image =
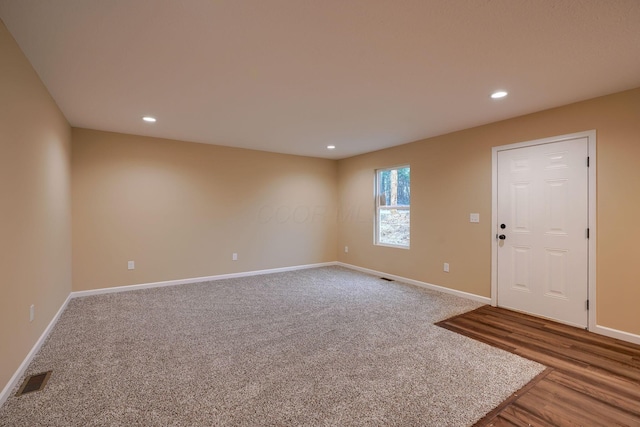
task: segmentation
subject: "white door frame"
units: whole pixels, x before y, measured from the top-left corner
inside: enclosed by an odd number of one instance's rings
[[[588,154],[590,161],[588,171],[588,224],[589,230],[588,253],[588,295],[589,301],[588,324],[588,331],[594,331],[596,327],[596,206],[596,130],[582,132],[535,140],[500,146],[492,147],[492,229],[491,238],[493,239],[491,257],[491,306],[497,306],[497,293],[498,289],[497,272],[497,259],[498,241],[496,237],[498,233],[497,223],[498,219],[498,168],[497,157],[499,151],[557,142],[584,137],[588,139]]]

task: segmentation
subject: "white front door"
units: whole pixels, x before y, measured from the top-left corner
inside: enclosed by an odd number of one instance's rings
[[[587,301],[588,297],[588,170],[587,165],[588,137],[578,137],[573,139],[519,148],[502,150],[497,152],[497,246],[497,302],[499,306],[548,318],[579,327],[588,327]]]

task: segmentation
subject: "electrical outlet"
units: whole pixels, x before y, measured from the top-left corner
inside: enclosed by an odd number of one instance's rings
[[[232,255],[232,259],[233,261],[237,261],[238,259],[238,255],[237,253],[233,253]]]
[[[135,268],[135,262],[133,261],[128,261],[128,270],[134,270]]]
[[[480,218],[479,213],[470,213],[470,222],[473,223],[478,223],[480,222]]]
[[[35,315],[35,306],[33,304],[30,306],[29,313],[29,318],[30,322],[33,322]]]
[[[445,261],[444,266],[444,272],[448,272],[450,271],[449,268],[449,263],[446,263]]]
[[[345,246],[344,248],[344,252],[347,253],[349,252],[349,250],[348,246]]]

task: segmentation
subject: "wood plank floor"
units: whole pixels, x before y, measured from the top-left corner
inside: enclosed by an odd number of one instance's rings
[[[640,426],[640,346],[595,334],[576,328],[504,309],[486,306],[473,311],[439,322],[439,326],[500,348],[546,365],[547,369],[478,422],[477,426]]]

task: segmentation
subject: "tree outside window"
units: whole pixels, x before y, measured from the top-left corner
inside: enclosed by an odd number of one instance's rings
[[[410,168],[408,165],[400,167],[376,170],[376,215],[375,244],[408,248],[410,244]]]

